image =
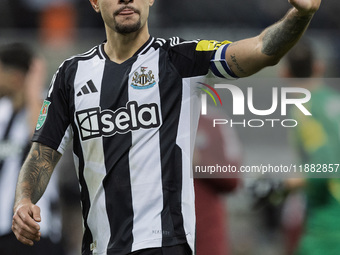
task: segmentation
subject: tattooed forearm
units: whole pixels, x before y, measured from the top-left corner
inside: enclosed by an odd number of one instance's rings
[[[233,66],[235,66],[239,72],[245,74],[246,76],[246,74],[245,70],[241,67],[236,58],[236,56],[237,55],[233,54],[229,56],[231,57],[230,58],[233,64]]]
[[[263,53],[269,56],[273,56],[276,55],[281,56],[285,54],[298,40],[301,36],[307,27],[313,15],[305,16],[299,16],[288,13],[286,17],[279,22],[268,28],[264,32],[262,49],[262,53]]]
[[[16,193],[16,202],[17,202],[24,198],[29,198],[34,204],[38,201],[44,192],[46,188],[55,166],[59,160],[61,156],[58,152],[48,147],[38,143],[33,143],[32,147],[28,156],[21,170],[18,181]]]

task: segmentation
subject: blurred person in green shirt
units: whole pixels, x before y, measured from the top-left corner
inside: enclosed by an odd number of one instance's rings
[[[329,164],[333,164],[335,169],[340,162],[340,96],[338,92],[325,84],[320,77],[322,77],[324,69],[320,61],[315,60],[314,51],[309,41],[300,41],[286,57],[286,63],[285,76],[292,78],[302,78],[296,80],[294,85],[298,87],[303,87],[307,89],[311,92],[311,100],[304,105],[312,115],[310,116],[305,115],[296,108],[292,109],[291,116],[298,121],[298,125],[290,130],[291,132],[292,143],[302,166],[311,167],[313,164],[317,168],[319,164],[328,168]],[[327,175],[323,173],[316,174],[312,173],[315,178],[299,179],[289,179],[286,183],[290,190],[302,187],[306,198],[306,210],[301,237],[295,254],[300,255],[331,255],[339,254],[340,248],[340,180],[334,170],[334,179],[329,171]]]

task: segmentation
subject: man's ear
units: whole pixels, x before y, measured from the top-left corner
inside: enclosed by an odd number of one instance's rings
[[[149,0],[149,5],[150,7],[153,6],[155,0]]]
[[[98,4],[98,0],[89,0],[94,10],[98,13],[100,13],[100,10]]]

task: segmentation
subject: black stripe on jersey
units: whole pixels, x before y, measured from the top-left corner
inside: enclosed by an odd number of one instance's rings
[[[81,189],[81,194],[80,192],[82,204],[82,213],[84,221],[84,231],[82,243],[82,254],[91,254],[90,248],[89,244],[93,243],[93,237],[90,229],[87,222],[88,218],[89,210],[91,205],[90,202],[89,192],[86,183],[84,175],[84,159],[80,145],[78,130],[74,128],[75,133],[74,138],[74,145],[73,149],[75,154],[79,159],[79,170],[78,174],[79,178],[79,182]]]
[[[142,47],[141,46],[134,55],[135,56],[140,55],[138,54],[142,54],[148,51],[150,48],[154,40],[154,38],[150,36],[148,40],[146,40],[148,41],[144,43]]]
[[[210,59],[212,58],[215,51],[197,51],[196,47],[199,40],[185,41],[177,37],[173,37],[166,41],[166,43],[159,37],[154,45],[156,47],[160,47],[167,51],[169,55],[171,61],[176,68],[178,73],[184,78],[200,76],[206,75],[208,73],[210,66]]]
[[[165,129],[163,125],[160,129],[160,144],[161,158],[162,176],[163,198],[163,209],[161,213],[163,237],[162,246],[170,246],[185,242],[185,233],[183,223],[183,217],[181,211],[182,172],[182,159],[181,150],[176,144],[177,131],[181,107],[182,93],[182,81],[176,71],[165,71],[175,67],[169,66],[166,52],[160,50],[160,57],[159,70],[164,70],[159,73],[160,95],[162,104],[161,107],[163,122],[168,122],[167,129]],[[177,87],[169,86],[171,84]]]
[[[130,181],[129,158],[129,152],[132,142],[131,132],[124,134],[117,134],[113,136],[103,137],[103,144],[105,159],[105,163],[107,175],[103,181],[103,185],[105,190],[106,202],[106,208],[111,230],[111,235],[107,250],[113,254],[122,255],[131,252],[133,240],[132,230],[133,228],[133,212],[131,186]],[[105,69],[103,74],[101,95],[100,100],[100,105],[102,109],[111,109],[113,112],[122,107],[125,107],[128,101],[128,75],[131,69],[131,62],[135,61],[137,57],[134,57],[119,65],[109,60],[106,61]],[[116,147],[111,145],[116,143]]]
[[[78,174],[79,183],[81,188],[80,193],[82,204],[82,212],[84,228],[84,231],[82,243],[82,254],[91,254],[90,248],[89,244],[93,243],[93,237],[90,229],[87,222],[88,218],[89,212],[91,205],[88,187],[87,186],[84,175],[84,168],[85,164],[84,157],[82,151],[81,145],[80,136],[78,129],[74,124],[72,128],[74,132],[73,141],[73,153],[77,156],[79,161]],[[74,105],[74,98],[70,98],[70,102],[69,102],[72,107],[71,112],[75,112]],[[70,95],[74,95],[74,87],[72,87]],[[75,74],[73,74],[72,79],[74,82]]]

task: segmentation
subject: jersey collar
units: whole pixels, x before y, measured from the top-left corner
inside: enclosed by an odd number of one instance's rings
[[[133,56],[133,57],[136,56],[144,54],[150,49],[154,41],[154,38],[150,36],[148,40],[137,50]],[[109,60],[111,59],[109,57],[104,50],[104,46],[107,41],[106,39],[100,46],[99,49],[100,54],[106,59]]]

